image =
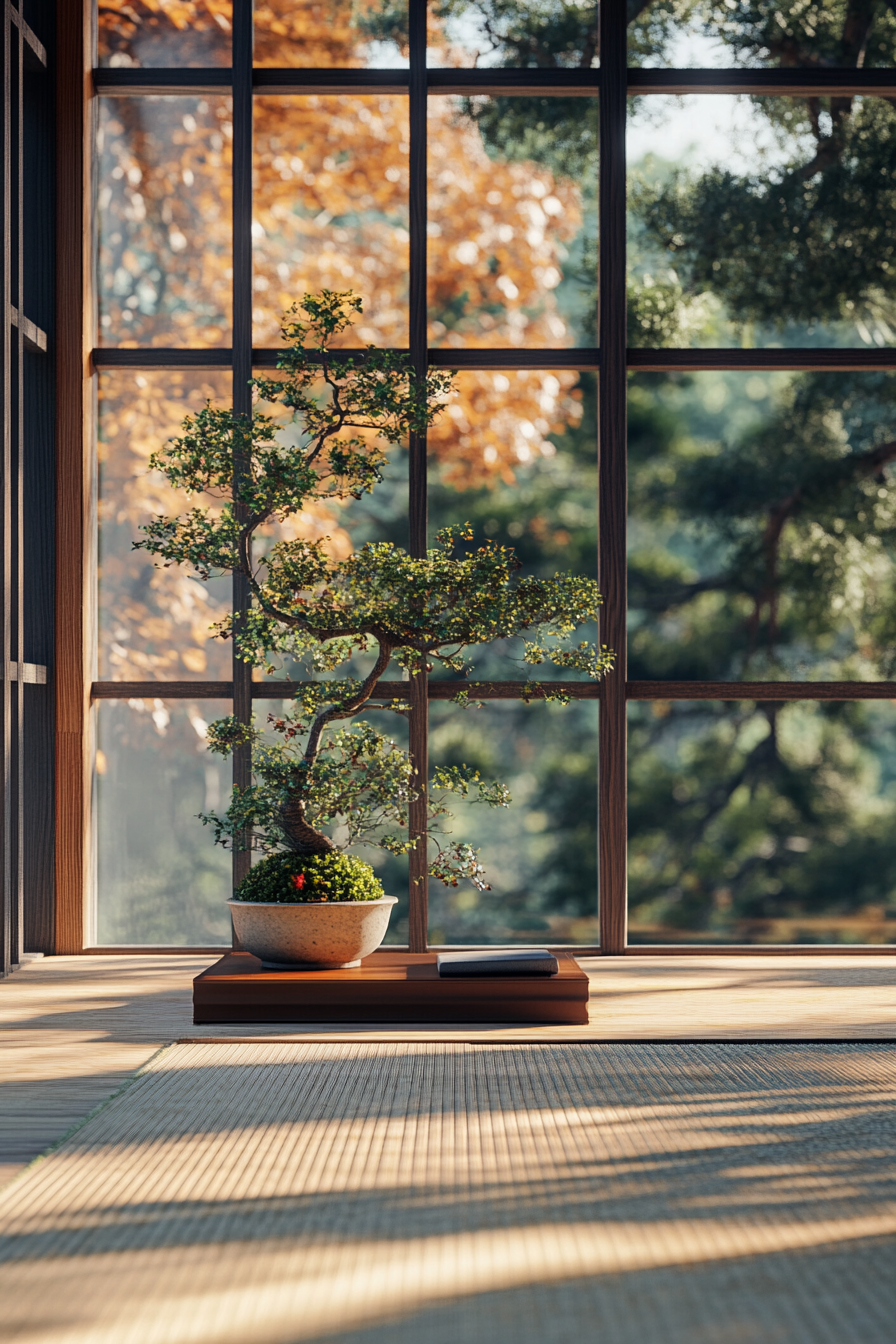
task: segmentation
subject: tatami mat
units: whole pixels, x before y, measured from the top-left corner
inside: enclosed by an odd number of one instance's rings
[[[0,1200],[0,1283],[5,1339],[30,1344],[265,1344],[326,1340],[348,1344],[572,1344],[589,1338],[623,1344],[891,1344],[896,1316],[896,1051],[885,1045],[606,1044],[262,1043],[176,1045],[155,1057],[144,1074],[52,1154],[9,1185]]]
[[[33,962],[0,983],[0,1185],[112,1093],[161,1046],[179,1039],[286,1039],[509,1042],[720,1039],[896,1039],[896,957],[885,954],[866,956],[638,956],[580,959],[591,980],[590,1025],[582,1027],[484,1024],[277,1024],[192,1025],[191,979],[215,959],[211,956],[157,955],[108,955],[53,957]]]

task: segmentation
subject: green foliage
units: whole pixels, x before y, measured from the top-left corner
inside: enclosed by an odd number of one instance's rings
[[[271,854],[253,867],[234,892],[234,899],[249,902],[270,902],[296,904],[339,902],[365,902],[380,899],[385,894],[370,865],[355,857],[338,852],[299,856],[293,852]]]
[[[788,322],[851,321],[896,324],[896,243],[892,228],[896,210],[896,113],[890,103],[879,99],[854,100],[851,112],[834,109],[829,134],[806,114],[804,127],[790,109],[767,108],[778,100],[763,99],[759,105],[783,127],[789,115],[788,139],[792,145],[792,159],[785,168],[741,176],[721,166],[699,174],[678,172],[671,180],[635,191],[633,203],[651,237],[668,250],[687,292],[716,294],[737,321],[782,325]],[[813,132],[808,151],[803,129]]]
[[[889,793],[882,788],[879,740],[882,728],[892,771],[893,725],[865,704],[703,704],[639,707],[631,724],[632,786],[630,873],[633,922],[646,930],[699,931],[711,939],[761,941],[783,920],[793,942],[864,941],[855,918],[870,909],[879,922],[892,907],[896,880],[891,773]]]
[[[544,164],[560,177],[569,177],[579,185],[587,201],[595,202],[597,182],[598,125],[595,106],[582,106],[583,99],[531,96],[471,98],[464,101],[464,114],[478,125],[487,150],[492,157],[515,161],[533,161]]]
[[[889,374],[706,375],[639,375],[630,380],[629,417],[631,531],[629,677],[648,680],[873,679],[895,675],[896,550],[892,506],[896,484],[896,380]],[[630,707],[630,909],[635,937],[652,942],[670,939],[835,941],[861,938],[856,921],[896,917],[896,727],[889,704],[657,704]],[[893,240],[896,212],[893,108],[890,99],[753,99],[755,122],[774,149],[767,158],[745,142],[737,147],[753,160],[744,171],[727,164],[676,174],[658,158],[632,166],[629,341],[641,346],[862,344],[892,345],[896,336]],[[688,30],[725,48],[720,62],[744,66],[893,67],[896,63],[896,9],[884,0],[629,0],[629,64],[670,65]],[[578,757],[576,705],[533,750],[534,795],[555,843],[540,877],[510,899],[556,918],[569,894],[595,889],[593,762]],[[469,104],[487,142],[507,157],[518,154],[577,173],[575,110],[533,98],[525,126],[520,99]],[[547,477],[521,473],[517,483],[471,496],[464,515],[502,540],[513,519],[557,513]],[[536,572],[552,558],[551,531],[526,527],[515,548],[528,569]],[[468,760],[479,738],[475,723],[456,744]],[[578,568],[589,544],[582,528],[570,537]],[[536,63],[551,65],[550,35],[541,33]],[[873,938],[891,941],[893,924],[878,923]],[[575,456],[572,480],[585,481],[585,459]],[[473,909],[464,935],[482,937]]]
[[[433,7],[435,19],[449,22],[456,14],[481,34],[483,50],[489,63],[512,67],[532,67],[589,68],[594,64],[598,49],[598,25],[597,4],[582,4],[575,0],[529,0],[523,5],[517,0],[437,0]]]
[[[728,49],[725,63],[744,66],[802,67],[835,66],[892,67],[896,53],[896,14],[889,0],[792,0],[627,0],[629,31],[629,64],[670,64],[670,45],[686,30],[714,39]]]
[[[226,816],[211,814],[201,820],[214,827],[216,843],[245,847],[246,843],[269,854],[290,846],[291,825],[290,804],[300,797],[305,821],[313,830],[341,826],[344,845],[362,843],[375,831],[378,845],[397,855],[408,852],[408,840],[378,833],[386,826],[407,827],[407,806],[413,794],[411,786],[412,769],[406,753],[391,739],[359,719],[349,728],[339,728],[327,735],[313,759],[305,759],[305,744],[311,728],[298,707],[294,713],[267,716],[275,742],[252,725],[241,724],[232,718],[210,725],[209,746],[223,756],[242,743],[251,743],[254,783],[242,791],[235,789]]]
[[[361,712],[393,658],[410,674],[438,663],[454,674],[465,671],[465,649],[533,632],[537,657],[598,677],[613,664],[610,651],[580,641],[577,647],[562,647],[581,625],[595,620],[600,599],[594,581],[570,575],[521,575],[513,550],[492,541],[464,549],[473,536],[467,525],[444,528],[424,558],[414,558],[390,541],[368,543],[342,561],[333,559],[324,540],[278,541],[256,556],[254,545],[258,528],[290,518],[311,500],[360,497],[378,482],[385,449],[430,425],[451,383],[445,374],[415,380],[406,358],[369,348],[362,358],[329,349],[362,306],[354,294],[326,292],[304,298],[283,324],[287,349],[280,360],[281,378],[256,381],[258,397],[292,412],[294,432],[284,440],[282,424],[258,411],[248,421],[210,408],[184,423],[184,435],[154,457],[151,464],[186,493],[218,496],[220,506],[198,505],[181,517],[154,519],[140,545],[167,563],[190,565],[201,580],[225,569],[244,575],[252,595],[251,608],[219,626],[246,662],[272,669],[272,656],[305,660],[316,672],[332,671],[353,657],[374,654],[366,677],[311,682],[300,690],[294,712],[268,718],[274,741],[230,716],[211,726],[208,746],[218,754],[250,748],[254,783],[234,791],[227,813],[202,816],[220,844],[305,854],[329,854],[337,837],[340,847],[372,842],[395,856],[409,852],[408,807],[416,795],[412,766],[404,749],[363,721],[335,729]],[[450,814],[444,800],[451,793],[503,808],[510,796],[501,785],[483,785],[476,772],[462,767],[437,774],[429,801],[430,835],[437,849],[429,871],[453,887],[462,877],[487,888],[476,852],[464,842],[439,843],[440,818]],[[411,705],[396,699],[387,709],[407,715]]]
[[[239,570],[257,587],[251,550],[254,534],[265,524],[285,521],[311,500],[359,498],[379,482],[386,446],[402,444],[410,433],[425,433],[450,385],[450,376],[437,371],[417,380],[406,356],[369,347],[363,356],[330,351],[327,344],[349,326],[361,300],[347,292],[323,291],[319,296],[306,296],[287,316],[282,330],[287,347],[279,361],[282,379],[260,379],[252,383],[258,398],[281,404],[291,411],[298,442],[284,436],[282,423],[256,408],[249,419],[209,407],[184,421],[184,435],[150,458],[150,465],[184,493],[222,499],[220,507],[198,506],[178,518],[158,518],[143,529],[147,539],[134,545],[159,557],[164,564],[189,565],[203,581],[220,572]],[[323,544],[296,545],[292,558],[313,585],[327,572]]]
[[[630,643],[630,675],[687,679],[806,675],[807,670],[840,678],[893,677],[896,529],[893,510],[896,452],[896,381],[891,374],[802,375],[786,379],[752,425],[721,439],[687,433],[710,375],[700,375],[698,382],[640,379],[633,383],[631,401],[631,507],[636,522],[630,566],[631,605],[637,615]],[[711,384],[720,395],[719,429],[730,427],[736,381]]]
[[[728,680],[759,678],[874,680],[893,676],[896,541],[891,506],[896,478],[896,379],[872,374],[639,376],[630,388],[630,676],[637,679]],[[885,920],[896,912],[896,864],[893,847],[895,745],[891,709],[873,704],[658,703],[633,707],[630,723],[630,913],[636,938],[754,941],[891,940]],[[873,98],[753,98],[754,125],[774,151],[739,144],[753,159],[744,171],[725,164],[675,172],[654,159],[638,165],[632,193],[630,339],[634,345],[893,343],[896,320],[894,119],[891,101]],[[896,62],[896,13],[888,0],[695,0],[687,5],[642,5],[636,23],[640,54],[661,65],[684,26],[725,46],[734,65],[891,68]]]
[[[896,52],[896,15],[889,0],[782,0],[700,0],[691,8],[710,35],[719,37],[736,55],[739,64],[767,63],[774,66],[844,66],[887,67],[893,65]]]
[[[443,529],[424,559],[416,559],[391,543],[368,543],[344,561],[334,562],[306,542],[277,543],[266,558],[267,582],[258,586],[258,603],[237,643],[246,660],[258,663],[267,651],[301,657],[322,641],[339,640],[340,662],[354,649],[364,652],[373,643],[389,647],[398,661],[410,670],[436,661],[454,672],[464,669],[463,649],[531,629],[560,639],[596,616],[600,596],[593,581],[565,573],[546,579],[520,575],[513,551],[488,540],[469,554],[457,553],[456,542],[470,535],[463,527]],[[592,675],[599,676],[608,666],[608,654],[593,649],[583,656]],[[560,667],[566,655],[554,650],[548,656]]]
[[[272,743],[269,736],[231,716],[210,726],[208,733],[209,748],[224,757],[240,745],[252,745],[253,785],[243,790],[234,788],[227,814],[202,816],[200,820],[214,828],[216,842],[226,846],[251,847],[271,855],[295,846],[297,803],[301,808],[301,820],[316,833],[335,829],[343,846],[373,844],[399,857],[414,847],[407,834],[409,803],[417,796],[412,765],[405,750],[361,719],[327,734],[311,760],[304,749],[311,728],[298,705],[295,712],[268,716],[268,727],[278,740]],[[477,770],[461,765],[435,770],[428,793],[429,837],[436,851],[429,873],[454,886],[465,877],[481,890],[488,888],[476,853],[463,842],[444,841],[442,819],[452,816],[447,800],[452,795],[492,807],[507,807],[512,799],[506,786],[482,781]],[[312,688],[316,693],[325,686],[319,683]]]

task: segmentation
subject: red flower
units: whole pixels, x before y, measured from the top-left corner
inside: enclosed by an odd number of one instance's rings
[[[292,880],[294,886],[297,891],[302,891],[305,885],[305,877],[304,873],[300,873],[293,876]]]

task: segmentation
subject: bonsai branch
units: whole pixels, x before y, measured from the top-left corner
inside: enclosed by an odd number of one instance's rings
[[[317,716],[310,730],[304,758],[309,765],[316,759],[320,746],[321,734],[327,725],[337,719],[352,717],[370,698],[379,680],[387,668],[393,652],[393,646],[383,641],[379,645],[379,651],[374,667],[355,694],[322,712]]]

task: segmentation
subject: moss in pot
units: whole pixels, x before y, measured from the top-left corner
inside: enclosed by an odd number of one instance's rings
[[[355,966],[382,942],[396,897],[387,897],[371,866],[358,858],[335,851],[301,856],[292,852],[272,854],[255,865],[239,885],[230,904],[239,943],[269,966],[313,966],[346,968]]]
[[[184,422],[184,433],[149,460],[173,486],[203,500],[217,496],[219,505],[198,504],[180,517],[153,519],[139,544],[163,564],[187,566],[203,582],[225,572],[241,575],[251,599],[248,609],[219,623],[215,633],[235,641],[237,657],[271,673],[279,660],[309,668],[289,710],[268,716],[266,730],[231,716],[209,726],[208,743],[212,752],[251,754],[252,784],[234,790],[226,813],[202,816],[221,845],[264,852],[230,901],[239,941],[268,962],[352,965],[380,944],[396,898],[384,895],[370,865],[338,850],[369,843],[397,856],[427,844],[427,872],[453,888],[463,881],[488,889],[477,851],[462,841],[442,839],[450,794],[493,807],[507,807],[510,793],[463,764],[435,770],[427,790],[404,749],[360,716],[391,664],[410,677],[439,665],[451,675],[466,674],[465,649],[526,634],[524,662],[534,667],[546,661],[599,678],[613,663],[608,649],[568,638],[596,616],[600,598],[594,581],[571,574],[521,577],[513,550],[489,542],[470,550],[471,530],[464,524],[442,530],[423,558],[390,543],[370,543],[345,556],[306,521],[329,502],[359,499],[379,482],[387,448],[424,434],[447,403],[452,377],[434,370],[418,378],[406,356],[370,347],[361,355],[331,348],[362,308],[356,295],[326,291],[305,297],[285,321],[279,379],[255,379],[256,406],[250,418],[208,408]],[[428,825],[424,836],[409,836],[408,808],[421,793],[426,793]],[[351,921],[380,929],[353,946],[326,932]],[[398,698],[375,707],[407,717],[413,712],[409,700]],[[332,677],[332,673],[352,659],[367,667],[365,675]],[[295,535],[271,543],[270,528],[286,524]],[[470,682],[460,683],[455,702],[469,708]],[[522,698],[547,698],[534,682],[524,684]],[[315,930],[303,944],[293,932],[301,923]],[[257,931],[280,927],[279,943]]]

